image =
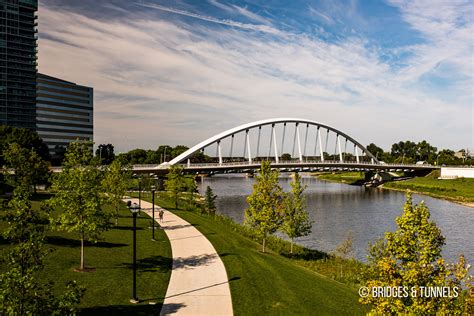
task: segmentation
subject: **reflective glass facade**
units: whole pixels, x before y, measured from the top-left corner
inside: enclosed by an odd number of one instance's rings
[[[37,1],[29,0],[9,0],[5,1],[0,1],[0,124],[4,124],[18,127],[35,129],[36,121],[36,86],[37,64],[37,17],[36,13],[38,5]]]
[[[49,147],[51,155],[53,156],[67,146],[68,143],[77,139],[93,141],[93,89],[89,87],[81,86],[71,82],[49,76],[39,73],[37,81],[37,122],[36,126],[38,134]]]

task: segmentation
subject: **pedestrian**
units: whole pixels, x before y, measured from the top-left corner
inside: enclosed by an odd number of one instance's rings
[[[161,223],[163,223],[164,210],[163,212],[162,208],[159,212],[159,218]]]

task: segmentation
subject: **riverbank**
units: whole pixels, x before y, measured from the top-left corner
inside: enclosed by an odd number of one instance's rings
[[[474,207],[474,179],[465,178],[451,179],[438,179],[439,175],[439,171],[435,171],[424,177],[417,177],[410,179],[383,183],[380,188],[404,192],[408,190],[414,193],[431,196],[432,197],[446,200],[470,207]],[[363,173],[355,172],[338,172],[336,173],[323,173],[313,174],[319,179],[327,181],[343,183],[354,185],[361,185],[363,182]]]
[[[359,303],[356,283],[362,264],[354,260],[346,260],[338,259],[321,252],[296,246],[293,255],[289,254],[289,243],[276,237],[269,238],[267,245],[269,249],[267,253],[261,253],[261,246],[247,228],[234,222],[230,218],[223,216],[211,216],[201,213],[197,210],[182,210],[185,206],[184,202],[180,201],[178,210],[174,208],[174,204],[168,198],[166,194],[158,193],[155,201],[160,205],[171,211],[193,225],[211,242],[224,263],[228,275],[235,315],[264,314],[365,314],[369,309]],[[147,195],[146,200],[151,200]]]
[[[387,182],[380,186],[380,188],[405,192],[408,190],[414,193],[430,196],[436,198],[445,200],[469,207],[474,208],[474,183],[474,179],[461,179],[439,180],[437,179],[433,180],[422,178],[414,178],[412,179],[394,182]]]
[[[365,176],[363,172],[317,172],[315,173],[311,173],[311,175],[316,176],[318,179],[332,182],[349,184],[350,185],[362,185],[365,181]]]

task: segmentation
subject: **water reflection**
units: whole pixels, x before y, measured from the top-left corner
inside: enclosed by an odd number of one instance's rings
[[[348,231],[352,230],[355,238],[354,245],[356,259],[365,260],[367,245],[380,237],[387,231],[393,231],[395,227],[394,219],[400,215],[405,199],[404,193],[378,189],[360,187],[322,181],[308,175],[303,175],[303,182],[308,185],[305,195],[311,218],[314,222],[311,235],[298,240],[298,242],[308,247],[325,251],[332,251],[345,237]],[[446,238],[446,245],[443,253],[450,261],[456,260],[460,253],[464,253],[468,262],[474,263],[474,209],[453,203],[419,195],[414,195],[415,204],[424,200],[431,211],[432,218],[441,229]],[[244,218],[244,209],[248,207],[246,197],[252,192],[253,179],[240,175],[221,175],[208,178],[203,178],[199,188],[203,194],[206,186],[210,186],[218,197],[216,201],[218,212],[232,218],[238,222],[242,222]],[[291,179],[288,174],[283,174],[280,179],[280,183],[285,191],[289,191]]]

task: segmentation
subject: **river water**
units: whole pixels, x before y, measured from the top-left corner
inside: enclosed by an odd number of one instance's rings
[[[304,184],[308,185],[305,195],[310,218],[314,221],[311,235],[297,239],[298,243],[311,248],[331,252],[347,235],[348,231],[352,231],[354,238],[354,257],[366,262],[368,244],[375,241],[387,231],[394,231],[396,227],[394,220],[400,215],[405,201],[405,193],[375,188],[367,188],[323,181],[311,176],[302,174]],[[431,218],[441,229],[443,234],[446,238],[446,244],[443,249],[443,255],[450,262],[456,261],[460,253],[464,254],[469,263],[474,264],[474,209],[453,203],[421,195],[413,195],[414,202],[418,203],[423,199],[431,212]],[[203,195],[209,185],[217,196],[216,203],[218,213],[231,217],[237,222],[242,223],[244,218],[244,211],[248,206],[245,198],[251,193],[254,180],[243,175],[216,175],[211,177],[203,178],[199,186],[200,191]],[[289,191],[291,179],[288,174],[281,174],[280,183],[285,191]]]

